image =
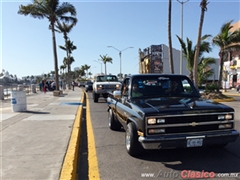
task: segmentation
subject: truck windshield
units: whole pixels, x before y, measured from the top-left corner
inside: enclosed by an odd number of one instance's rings
[[[132,83],[131,92],[132,97],[154,97],[152,98],[159,97],[192,97],[199,96],[199,94],[196,89],[193,85],[191,81],[187,78],[183,76],[141,76],[143,77],[138,77],[134,79],[133,79]]]
[[[111,82],[118,82],[118,78],[116,76],[112,75],[109,75],[105,76],[98,76],[96,80],[98,82],[110,81]]]

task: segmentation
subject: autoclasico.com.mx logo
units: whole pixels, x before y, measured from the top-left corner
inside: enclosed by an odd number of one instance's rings
[[[240,179],[240,173],[217,173],[210,171],[212,172],[204,171],[205,170],[200,171],[184,170],[180,171],[182,172],[176,171],[172,171],[174,170],[168,171],[164,171],[160,170],[157,174],[153,173],[141,173],[141,177],[144,178],[169,178],[173,179],[181,177],[181,178],[186,179],[194,179],[211,178],[220,178],[218,177],[227,178],[234,178],[239,177]]]

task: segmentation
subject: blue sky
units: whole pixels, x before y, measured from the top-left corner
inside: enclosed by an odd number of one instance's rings
[[[88,1],[70,0],[60,2],[69,2],[74,5],[77,11],[78,22],[69,35],[70,39],[77,46],[77,50],[73,51],[73,57],[76,59],[71,68],[80,67],[85,64],[90,65],[93,74],[101,72],[101,65],[93,60],[99,60],[100,55],[108,55],[113,58],[113,64],[107,63],[107,73],[118,74],[120,70],[119,52],[112,48],[107,48],[107,46],[113,46],[118,49],[122,50],[130,46],[135,47],[122,52],[122,74],[130,74],[138,73],[138,48],[143,49],[152,45],[164,44],[168,45],[167,23],[168,9],[168,0],[137,1],[123,0]],[[51,32],[48,28],[49,23],[47,19],[36,19],[32,17],[17,14],[20,5],[26,5],[33,2],[29,0],[22,1],[18,0],[0,0],[1,36],[1,59],[0,70],[3,69],[14,75],[16,74],[18,77],[36,75],[40,75],[54,70],[54,64]],[[232,19],[234,23],[240,20],[240,0],[209,0],[208,9],[205,15],[202,34],[210,34],[215,37],[219,32],[222,25]],[[190,0],[184,4],[183,39],[187,37],[195,43],[197,38],[200,15],[200,0]],[[181,5],[177,0],[172,0],[172,43],[174,48],[180,49],[180,45],[175,35],[180,35],[180,27]],[[57,51],[58,57],[58,66],[60,67],[66,53],[58,47]],[[63,35],[56,32],[57,45],[64,45]],[[218,58],[219,47],[214,47],[212,52],[208,56]],[[104,73],[104,64],[102,67]]]

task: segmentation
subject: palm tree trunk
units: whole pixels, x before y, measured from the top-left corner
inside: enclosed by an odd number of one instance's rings
[[[68,71],[67,78],[68,85],[68,89],[71,89],[71,82],[70,71],[71,73],[70,64],[70,57],[67,49],[66,48],[67,60],[67,67]]]
[[[194,70],[193,77],[195,86],[198,90],[198,71],[197,73],[198,66],[199,54],[201,39],[202,34],[202,30],[204,19],[205,12],[207,9],[206,7],[208,3],[207,0],[202,0],[200,4],[201,8],[200,22],[198,32],[198,36],[197,41],[196,48],[194,56]]]
[[[58,68],[58,61],[57,56],[56,41],[54,27],[54,23],[51,23],[52,29],[53,46],[54,56],[55,71],[55,76],[56,90],[59,91],[59,83]]]
[[[172,49],[172,45],[171,30],[171,12],[172,4],[172,0],[169,0],[168,16],[168,35],[169,51],[169,60],[170,70],[171,74],[174,74],[173,59]]]
[[[105,75],[107,75],[106,62],[105,64]]]
[[[224,58],[223,60],[224,54],[225,53],[221,50],[219,54],[220,56],[220,67],[219,76],[218,80],[219,78],[218,83],[218,87],[217,91],[219,92],[219,91],[222,86],[222,76],[223,66],[223,62]]]

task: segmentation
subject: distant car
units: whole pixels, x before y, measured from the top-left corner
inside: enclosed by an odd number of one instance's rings
[[[96,103],[100,97],[107,99],[108,96],[110,92],[113,92],[115,90],[120,89],[121,85],[121,84],[118,80],[117,76],[115,75],[98,75],[95,80],[93,84],[93,89],[92,93],[93,95],[93,101]]]
[[[85,84],[85,90],[86,92],[94,90],[93,89],[93,82],[89,81],[88,80]]]
[[[78,85],[80,87],[85,87],[85,82],[79,82]]]

